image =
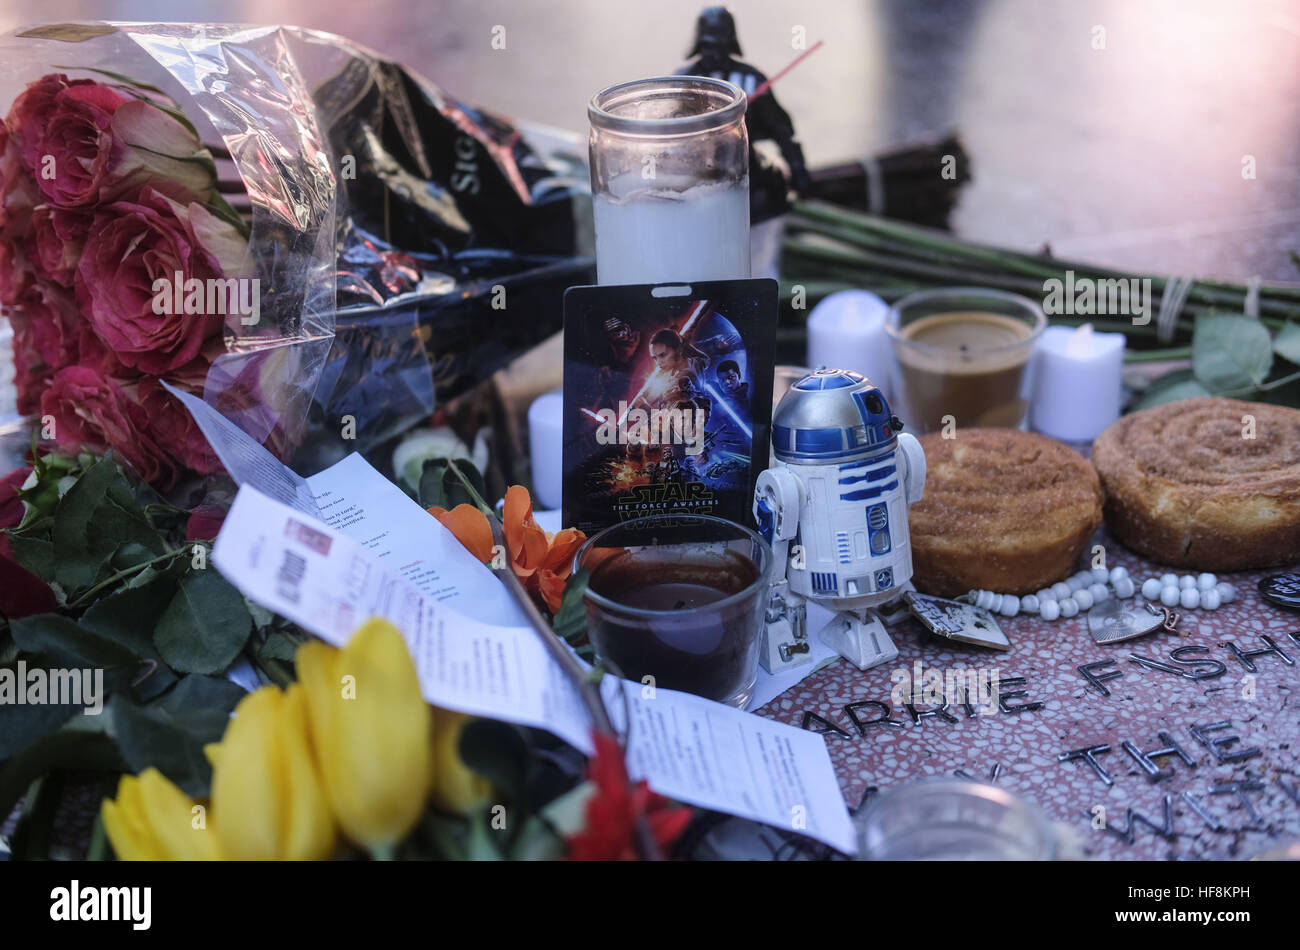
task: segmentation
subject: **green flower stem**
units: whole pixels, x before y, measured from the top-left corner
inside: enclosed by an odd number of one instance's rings
[[[1190,360],[1192,356],[1192,347],[1186,346],[1163,349],[1158,349],[1139,351],[1126,351],[1124,359],[1125,364],[1136,364],[1154,362]]]
[[[107,837],[102,818],[102,813],[98,813],[96,817],[93,827],[86,857],[86,861],[102,861],[107,860],[109,853]]]
[[[180,551],[169,551],[152,559],[133,566],[117,573],[95,585],[67,605],[68,609],[75,609],[86,602],[102,589],[141,572],[146,568],[177,555]]]
[[[1215,395],[1232,398],[1239,396],[1269,391],[1300,379],[1300,371],[1254,386],[1219,393]]]
[[[491,520],[496,519],[496,511],[479,493],[468,478],[457,465],[454,459],[447,457],[446,462],[449,469],[455,476],[477,507]]]
[[[1041,291],[1041,279],[1060,278],[1066,270],[1095,279],[1142,279],[1142,275],[1049,257],[968,243],[939,231],[815,202],[801,202],[787,219],[786,252],[815,265],[841,269],[844,280],[857,286],[870,282],[862,271],[876,271],[891,275],[910,274],[949,283],[977,284],[1010,290]],[[1243,309],[1248,290],[1246,286],[1223,281],[1199,280],[1190,287],[1184,306],[1184,315],[1192,319],[1201,309]],[[1300,288],[1263,285],[1259,297],[1259,309],[1266,322],[1277,329],[1300,309]],[[1150,276],[1152,291],[1162,297],[1169,278]],[[837,248],[807,241],[805,234],[847,245]]]
[[[502,580],[526,616],[545,647],[577,690],[580,697],[592,717],[594,728],[602,734],[618,737],[602,698],[598,682],[591,680],[544,617],[523,586],[511,565],[508,561],[503,567],[493,570]],[[492,507],[481,497],[453,460],[448,459],[449,468],[487,518],[492,531],[494,544],[506,548],[503,524]],[[635,823],[639,855],[646,860],[658,860],[662,857],[643,813],[639,814]]]
[[[283,661],[268,657],[264,658],[258,657],[255,651],[249,650],[249,656],[255,666],[273,683],[282,688],[287,688],[296,681],[289,671],[289,666]]]

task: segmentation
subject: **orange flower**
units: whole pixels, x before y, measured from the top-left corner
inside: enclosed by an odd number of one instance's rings
[[[553,615],[559,610],[575,553],[587,538],[578,529],[566,529],[552,535],[544,531],[534,520],[529,492],[521,485],[510,486],[506,494],[503,519],[506,544],[513,569],[531,596],[541,601]],[[487,564],[491,559],[493,547],[491,529],[486,516],[474,506],[463,504],[449,512],[437,507],[427,509],[477,558]]]
[[[475,558],[485,563],[490,563],[494,546],[491,528],[485,515],[474,505],[462,504],[449,511],[440,507],[431,507],[426,509],[449,530]]]

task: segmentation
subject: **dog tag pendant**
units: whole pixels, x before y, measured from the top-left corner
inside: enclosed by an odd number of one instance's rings
[[[1089,631],[1096,643],[1103,644],[1116,643],[1144,636],[1159,630],[1175,631],[1179,615],[1166,608],[1144,603],[1142,607],[1129,607],[1119,598],[1110,598],[1097,604],[1089,610],[1087,617]]]

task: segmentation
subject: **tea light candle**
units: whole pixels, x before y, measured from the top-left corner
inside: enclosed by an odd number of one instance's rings
[[[892,345],[885,328],[888,306],[880,297],[868,291],[855,289],[836,292],[826,297],[815,306],[808,317],[808,366],[813,369],[823,367],[852,370],[863,374],[881,389],[887,401],[892,400]]]
[[[1030,414],[1031,425],[1034,430],[1063,441],[1088,443],[1119,418],[1122,388],[1121,379],[1125,341],[1122,333],[1097,333],[1089,323],[1076,328],[1048,326],[1040,338],[1034,357],[1034,383]]]
[[[559,508],[562,501],[563,396],[561,389],[539,396],[530,406],[528,413],[530,454],[533,486],[537,502],[545,509]]]

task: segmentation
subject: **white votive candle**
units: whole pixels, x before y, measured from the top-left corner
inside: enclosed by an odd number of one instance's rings
[[[1045,329],[1037,345],[1034,357],[1034,382],[1030,413],[1031,426],[1036,431],[1066,442],[1089,442],[1119,418],[1122,388],[1121,381],[1125,340],[1122,333],[1096,333],[1090,323],[1076,328],[1050,326]]]
[[[868,291],[855,289],[836,292],[821,300],[809,314],[807,326],[808,350],[808,366],[814,369],[822,367],[850,370],[863,374],[880,388],[888,401],[893,401],[892,378],[893,347],[885,329],[888,306],[880,297]]]
[[[562,459],[563,433],[563,398],[561,389],[539,396],[530,406],[528,413],[530,453],[535,504],[544,509],[555,509],[561,507],[563,470]]]

